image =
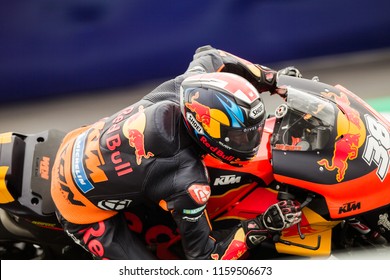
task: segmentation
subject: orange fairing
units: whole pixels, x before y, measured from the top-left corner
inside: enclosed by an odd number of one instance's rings
[[[297,186],[304,186],[305,189],[321,195],[325,198],[329,211],[331,219],[339,219],[363,213],[389,204],[390,190],[390,176],[387,176],[382,182],[378,177],[375,170],[359,178],[334,184],[321,184],[310,182],[275,174],[275,179],[281,182]]]

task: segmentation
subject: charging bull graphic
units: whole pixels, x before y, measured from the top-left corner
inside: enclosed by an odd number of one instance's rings
[[[147,159],[155,155],[150,151],[146,152],[144,144],[144,132],[146,124],[146,117],[144,112],[144,108],[141,104],[138,109],[138,112],[136,113],[127,120],[123,127],[123,132],[125,136],[129,139],[129,146],[135,149],[136,161],[137,165],[140,165],[142,162],[142,157]]]
[[[358,152],[358,147],[360,135],[358,134],[344,134],[341,140],[336,141],[335,147],[331,163],[326,159],[321,159],[317,164],[324,166],[327,170],[332,171],[337,170],[336,180],[339,182],[343,181],[345,176],[346,171],[348,168],[348,161],[356,159]]]
[[[340,96],[335,93],[331,92],[322,92],[323,95],[329,98],[333,98],[336,103],[344,109],[345,109],[345,113],[350,122],[360,129],[361,128],[361,124],[360,113],[355,109],[350,106],[350,102],[346,94],[342,92],[340,92]]]
[[[196,114],[196,120],[207,126],[210,126],[210,108],[201,104],[197,101],[195,100],[199,98],[199,93],[198,91],[195,95],[191,97],[191,103],[185,103],[185,106],[190,110]]]
[[[364,143],[366,136],[366,131],[365,126],[360,117],[360,113],[356,109],[352,108],[348,97],[345,93],[341,92],[338,94],[331,92],[322,92],[323,95],[329,98],[332,98],[342,110],[338,113],[337,122],[337,134],[334,149],[333,156],[330,163],[328,159],[322,159],[317,162],[320,165],[324,167],[329,171],[337,170],[336,178],[337,182],[343,181],[348,168],[348,161],[355,160],[358,156],[358,150]]]

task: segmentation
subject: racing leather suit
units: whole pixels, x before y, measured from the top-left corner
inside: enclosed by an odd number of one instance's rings
[[[199,149],[187,133],[182,118],[179,101],[180,83],[188,76],[203,72],[226,71],[229,59],[224,52],[208,47],[198,51],[184,74],[164,83],[136,103],[125,108],[110,117],[104,118],[91,125],[77,129],[66,135],[58,152],[53,169],[51,191],[57,210],[57,215],[67,233],[80,245],[101,259],[150,259],[154,257],[128,228],[122,211],[138,204],[153,202],[171,213],[180,233],[185,255],[188,259],[238,259],[248,250],[243,229],[239,224],[226,234],[213,233],[205,208],[210,194],[210,188],[207,174]],[[258,83],[263,91],[272,89],[274,76],[263,83]],[[249,75],[241,69],[241,76]]]

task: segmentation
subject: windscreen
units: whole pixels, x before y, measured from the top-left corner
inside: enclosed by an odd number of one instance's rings
[[[278,119],[272,142],[272,148],[279,150],[304,151],[320,150],[324,148],[329,140],[335,121],[335,107],[328,101],[319,97],[293,88],[289,88],[286,103],[280,105],[276,110],[275,115]]]

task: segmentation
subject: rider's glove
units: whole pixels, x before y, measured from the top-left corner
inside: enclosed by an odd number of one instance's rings
[[[280,231],[286,228],[288,228],[300,222],[301,220],[302,213],[300,209],[300,204],[291,200],[283,200],[271,206],[265,211],[262,218],[264,225],[268,230],[273,231]]]
[[[258,245],[273,234],[300,222],[301,220],[301,212],[299,204],[293,201],[289,200],[284,200],[272,205],[266,210],[264,214],[258,216],[254,219],[246,220],[241,222],[244,231],[246,236],[246,242],[249,249],[256,247]]]
[[[298,69],[293,66],[289,66],[289,67],[284,68],[278,71],[277,74],[277,78],[278,78],[282,75],[292,76],[293,77],[302,78],[302,75]]]

